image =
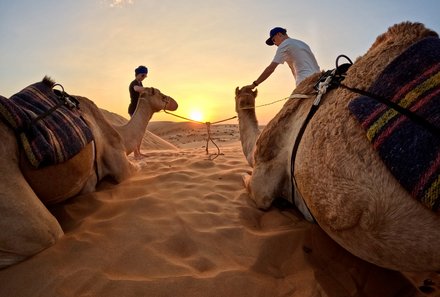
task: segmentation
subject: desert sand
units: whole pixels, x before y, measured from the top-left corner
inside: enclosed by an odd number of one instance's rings
[[[63,228],[65,236],[53,246],[19,264],[0,271],[0,296],[58,296],[118,296],[223,296],[228,297],[241,296],[328,296],[426,296],[417,288],[426,282],[427,275],[401,273],[381,268],[354,257],[336,244],[316,225],[306,222],[296,210],[282,205],[263,212],[256,209],[242,185],[241,175],[250,171],[241,150],[237,124],[214,125],[211,130],[213,139],[220,149],[220,156],[214,143],[209,143],[209,155],[206,151],[206,126],[198,124],[179,122],[150,122],[141,150],[149,156],[140,160],[130,159],[140,167],[137,174],[120,184],[104,181],[95,193],[75,197],[50,209]],[[107,112],[113,123],[123,123],[125,119]],[[427,296],[436,296],[437,290]]]

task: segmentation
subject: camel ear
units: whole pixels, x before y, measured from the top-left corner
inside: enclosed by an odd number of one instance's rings
[[[237,86],[235,91],[235,95],[238,96],[239,91],[239,87]]]
[[[257,97],[258,91],[256,88],[255,91],[253,92],[255,99]]]

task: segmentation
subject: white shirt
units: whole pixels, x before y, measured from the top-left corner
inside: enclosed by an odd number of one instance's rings
[[[303,80],[307,77],[315,73],[320,71],[318,64],[315,57],[310,48],[307,44],[299,40],[287,38],[278,46],[273,62],[280,64],[287,63],[291,69],[297,85]]]

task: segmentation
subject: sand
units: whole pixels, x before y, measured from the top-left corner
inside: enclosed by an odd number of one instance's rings
[[[149,156],[141,160],[130,159],[139,165],[139,173],[118,185],[108,181],[102,182],[95,193],[75,197],[50,209],[65,231],[65,236],[53,246],[19,264],[0,271],[0,296],[106,296],[209,296],[269,296],[425,296],[415,289],[424,279],[419,274],[407,275],[377,267],[353,256],[334,243],[318,226],[307,222],[293,209],[272,208],[268,212],[256,209],[242,185],[241,175],[251,171],[241,151],[237,124],[212,126],[212,136],[221,151],[219,156],[206,154],[206,126],[189,123],[151,122],[141,150]],[[209,154],[219,152],[214,144],[209,143]]]

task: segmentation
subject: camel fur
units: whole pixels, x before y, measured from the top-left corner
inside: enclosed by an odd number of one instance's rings
[[[3,157],[0,160],[1,191],[0,196],[0,229],[3,230],[0,235],[0,269],[17,263],[51,246],[63,235],[63,231],[56,219],[48,210],[45,205],[61,202],[76,195],[95,191],[97,183],[104,178],[112,178],[117,184],[133,174],[137,167],[128,160],[127,155],[131,153],[144,134],[148,123],[154,113],[164,109],[177,110],[177,102],[154,88],[148,88],[140,96],[137,108],[133,116],[125,126],[113,126],[107,121],[99,108],[89,99],[79,96],[75,96],[80,103],[80,113],[92,131],[94,141],[86,146],[81,152],[66,162],[37,169],[32,168],[19,149],[14,132],[0,120],[0,152]]]
[[[298,188],[317,223],[329,236],[354,255],[380,266],[401,271],[437,271],[440,267],[440,216],[422,205],[410,196],[389,172],[367,139],[363,129],[348,111],[348,103],[358,95],[342,88],[336,88],[324,95],[320,107],[305,131],[297,151],[294,174]],[[243,152],[253,169],[252,175],[244,177],[245,185],[257,208],[268,209],[276,197],[291,200],[291,152],[298,132],[311,106],[313,99],[290,99],[258,136],[255,109],[241,109],[242,106],[253,106],[257,92],[245,88],[236,90],[236,105],[239,121]],[[437,33],[425,28],[424,24],[404,22],[389,28],[387,32],[379,36],[365,55],[358,58],[348,71],[344,84],[366,90],[390,62],[413,44],[428,36],[438,37]],[[293,92],[299,94],[312,94],[314,84],[322,74],[318,73],[304,80]]]

